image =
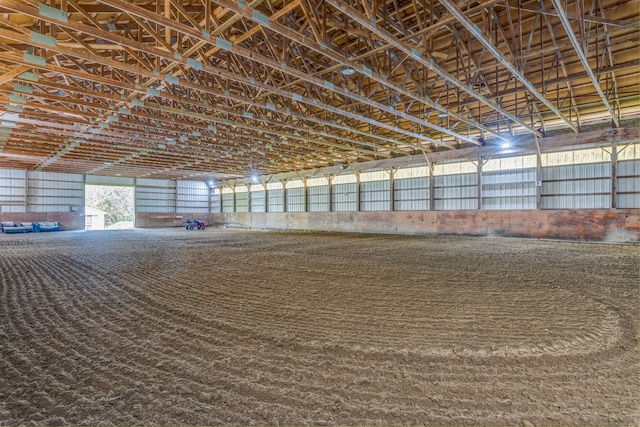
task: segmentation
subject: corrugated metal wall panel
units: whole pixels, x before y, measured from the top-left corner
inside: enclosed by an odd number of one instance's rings
[[[617,204],[618,208],[640,208],[640,193],[635,193],[633,194],[619,194],[617,197]],[[638,185],[640,188],[640,180],[638,180]]]
[[[24,170],[8,169],[0,169],[0,178],[5,179],[17,179],[22,180],[24,181],[26,177],[26,171]]]
[[[611,163],[607,162],[608,163],[598,163],[548,167],[542,167],[542,179],[547,181],[554,180],[566,180],[591,179],[601,177],[611,177]]]
[[[80,206],[84,206],[84,176],[80,174],[55,173],[36,171],[29,171],[27,174],[28,183],[27,202],[27,212],[68,212],[79,209]]]
[[[422,178],[415,178],[395,180],[394,183],[394,209],[399,211],[408,210],[429,210],[429,193],[430,179],[426,177]]]
[[[589,195],[605,193],[610,193],[611,189],[611,182],[610,178],[601,178],[597,179],[576,181],[553,181],[551,182],[543,181],[542,196],[551,195]]]
[[[304,201],[305,193],[305,187],[298,187],[294,188],[287,188],[287,212],[304,212],[305,205]]]
[[[91,185],[101,185],[132,186],[135,184],[135,179],[128,177],[109,176],[93,175],[85,175],[85,183]]]
[[[617,177],[617,208],[640,208],[640,160],[627,160],[618,162]]]
[[[594,163],[586,164],[546,167],[542,169],[541,209],[598,209],[611,207],[611,163]]]
[[[249,194],[250,193],[246,192],[235,193],[236,197],[236,212],[249,212]]]
[[[0,169],[0,212],[10,212],[14,213],[26,211],[27,196],[26,181],[26,171],[20,170],[4,169]]]
[[[329,211],[329,186],[318,186],[316,187],[310,187],[307,189],[308,205],[308,212],[324,212]]]
[[[171,180],[138,178],[136,179],[135,196],[135,207],[136,213],[172,213],[176,212],[176,182]]]
[[[207,213],[209,208],[209,189],[207,185],[204,181],[176,181],[176,212],[185,213]]]
[[[259,191],[252,191],[248,194],[250,194],[250,212],[265,212],[266,208],[265,207],[265,196],[266,194],[264,189]]]
[[[332,190],[332,211],[357,211],[357,183],[349,183],[347,184],[341,184],[333,185]]]
[[[175,181],[167,179],[140,178],[135,179],[135,184],[138,186],[147,187],[170,188],[175,187]]]
[[[234,212],[234,204],[235,194],[233,193],[228,193],[226,194],[222,194],[222,212]]]
[[[460,174],[458,175],[449,175],[435,176],[434,183],[434,210],[473,210],[478,208],[478,174]]]
[[[541,209],[597,209],[606,208],[611,205],[611,195],[567,195],[565,196],[543,196],[541,200]]]
[[[272,189],[268,191],[268,212],[284,212],[284,189]]]
[[[504,210],[517,209],[536,209],[536,189],[535,185],[536,177],[536,169],[519,169],[517,170],[509,170],[489,172],[483,172],[482,177],[482,209],[491,210],[506,209]]]
[[[82,174],[60,173],[49,172],[35,171],[28,171],[28,176],[29,180],[55,181],[62,182],[84,182],[84,177]]]
[[[218,213],[222,212],[222,199],[221,194],[219,189],[213,189],[211,190],[210,201],[210,212],[214,213]]]
[[[385,211],[390,210],[390,180],[383,181],[361,182],[360,207],[361,211]]]

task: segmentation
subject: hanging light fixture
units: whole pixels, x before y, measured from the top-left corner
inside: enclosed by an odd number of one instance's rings
[[[342,74],[345,76],[350,76],[354,74],[355,74],[356,70],[352,67],[348,66],[344,66],[341,70],[341,74]]]

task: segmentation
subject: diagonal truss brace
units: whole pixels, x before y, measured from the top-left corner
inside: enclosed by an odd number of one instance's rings
[[[555,114],[563,120],[573,131],[577,132],[578,128],[566,117],[545,97],[537,91],[533,84],[512,64],[504,56],[482,33],[480,29],[468,18],[449,0],[441,0],[440,2],[467,30],[475,36],[475,37],[510,73],[526,87],[529,92],[549,108]]]
[[[576,53],[584,67],[594,87],[602,101],[605,107],[611,116],[613,121],[618,128],[620,123],[618,118],[612,109],[595,76],[581,47],[579,42],[576,37],[566,14],[559,0],[551,0],[558,13],[558,16],[574,48]]]

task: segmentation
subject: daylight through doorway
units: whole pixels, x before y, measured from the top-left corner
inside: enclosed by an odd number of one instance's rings
[[[134,187],[117,186],[85,185],[85,230],[121,229],[134,228]]]

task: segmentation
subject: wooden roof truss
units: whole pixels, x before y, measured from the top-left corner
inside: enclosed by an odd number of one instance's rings
[[[412,155],[544,136],[546,132],[562,128],[575,133],[595,124],[619,127],[639,117],[639,2],[606,0],[469,1],[389,0],[79,0],[0,0],[0,167],[112,175],[182,178],[247,176],[252,173],[267,174]]]

